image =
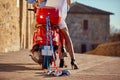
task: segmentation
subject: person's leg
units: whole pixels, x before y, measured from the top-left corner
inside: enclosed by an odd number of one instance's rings
[[[63,35],[61,31],[60,34],[60,45],[58,47],[58,52],[60,61],[59,66],[60,68],[67,67],[66,63],[64,59],[65,59],[66,56],[67,58],[67,53],[65,48],[64,39],[62,35]]]
[[[73,46],[69,33],[67,26],[64,19],[61,19],[61,21],[59,25],[60,31],[64,37],[65,41],[65,44],[68,52],[71,58],[71,64],[72,68],[77,69],[78,69],[77,64],[75,62],[75,58]]]
[[[73,47],[71,39],[69,35],[68,30],[67,28],[62,28],[64,29],[60,29],[63,35],[64,35],[65,41],[66,46],[71,58],[74,59],[75,59]]]
[[[78,69],[78,67],[76,63],[75,62],[75,58],[73,46],[69,33],[67,28],[65,27],[66,28],[62,28],[61,31],[64,36],[65,40],[65,43],[68,51],[71,58],[71,65],[73,69]]]

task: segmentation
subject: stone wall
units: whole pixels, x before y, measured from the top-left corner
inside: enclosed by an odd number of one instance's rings
[[[109,37],[109,15],[105,15],[95,14],[94,15],[90,14],[68,14],[66,21],[67,21],[68,26],[71,38],[72,38],[73,43],[75,52],[81,52],[81,45],[84,44],[86,45],[87,49],[87,51],[93,49],[93,47],[101,43],[107,42]],[[84,20],[88,20],[88,30],[85,30],[84,32],[83,27],[83,22]]]
[[[27,49],[25,48],[30,49],[32,44],[31,28],[30,28],[32,24],[33,20],[33,12],[30,12],[26,9],[31,8],[32,5],[28,4],[27,4],[26,0],[3,0],[5,1],[0,0],[0,9],[1,7],[0,14],[0,52],[16,51],[20,50],[21,49]]]
[[[13,1],[9,0],[0,0],[0,52],[15,51],[20,49],[20,39],[19,34],[20,36],[19,31],[19,10],[16,5],[16,0],[11,0]]]

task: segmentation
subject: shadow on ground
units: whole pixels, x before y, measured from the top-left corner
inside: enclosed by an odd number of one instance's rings
[[[32,67],[27,67],[24,65],[35,65],[37,64],[25,63],[27,64],[15,63],[11,63],[7,64],[0,64],[0,72],[12,72],[17,71],[30,70],[40,70],[40,69]]]

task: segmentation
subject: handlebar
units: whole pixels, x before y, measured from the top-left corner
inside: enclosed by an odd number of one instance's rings
[[[34,11],[34,9],[28,9],[28,11]]]

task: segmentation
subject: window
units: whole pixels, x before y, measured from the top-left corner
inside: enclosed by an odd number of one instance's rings
[[[83,23],[83,30],[88,30],[88,20],[84,20]]]

